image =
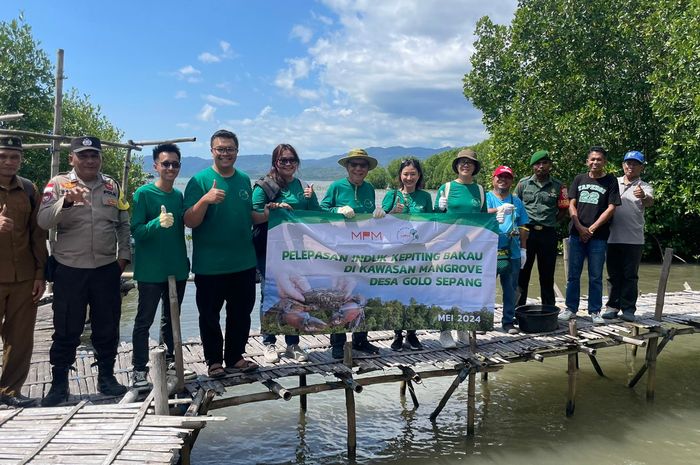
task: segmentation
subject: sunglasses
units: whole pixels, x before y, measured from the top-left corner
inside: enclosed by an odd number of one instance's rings
[[[177,161],[167,161],[163,162],[160,162],[160,165],[165,168],[168,169],[172,168],[177,169],[181,167],[181,163]]]
[[[296,165],[298,162],[299,161],[294,158],[279,158],[277,161],[279,165]]]
[[[355,168],[359,167],[361,168],[365,168],[365,169],[369,167],[369,164],[364,162],[357,162],[349,161],[348,164],[350,167]]]

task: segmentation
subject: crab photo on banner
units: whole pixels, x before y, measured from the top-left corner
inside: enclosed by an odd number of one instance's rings
[[[465,218],[442,214],[389,215],[376,220],[370,215],[358,215],[351,220],[333,213],[279,210],[271,211],[268,227],[266,274],[261,314],[262,332],[273,334],[303,334],[396,329],[430,329],[493,330],[496,278],[498,227],[494,214],[476,214]]]

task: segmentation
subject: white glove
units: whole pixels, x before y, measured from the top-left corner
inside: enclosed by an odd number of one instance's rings
[[[500,206],[496,209],[500,212],[502,211],[504,215],[506,215],[511,214],[514,210],[514,205],[509,203],[505,203]]]
[[[445,197],[444,192],[444,190],[438,202],[438,206],[441,211],[446,211],[447,207],[447,197]]]
[[[345,216],[345,218],[352,218],[356,215],[352,207],[348,206],[338,207],[337,213],[339,213]]]
[[[527,258],[526,248],[520,248],[520,255],[521,253],[520,262],[520,269],[523,269],[525,265]]]
[[[502,209],[499,207],[497,210],[496,215],[496,219],[499,224],[500,224],[504,223],[505,215]]]
[[[383,218],[386,216],[386,212],[384,211],[382,207],[376,207],[373,213],[373,218],[378,219]]]
[[[166,211],[166,207],[163,205],[161,205],[161,212],[159,216],[159,220],[161,228],[168,228],[172,227],[174,223],[174,219],[173,214]]]

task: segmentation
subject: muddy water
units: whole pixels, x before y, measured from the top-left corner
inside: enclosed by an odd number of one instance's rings
[[[434,425],[427,419],[452,379],[427,379],[416,391],[421,405],[416,410],[409,399],[403,403],[398,396],[398,384],[370,386],[357,396],[358,463],[387,464],[455,464],[468,462],[510,464],[665,464],[700,464],[700,336],[677,336],[658,358],[656,402],[645,401],[645,378],[632,390],[625,385],[643,361],[643,350],[634,359],[628,347],[600,350],[598,359],[606,375],[603,379],[595,373],[587,358],[582,356],[578,381],[576,411],[572,419],[564,416],[567,385],[566,358],[548,359],[544,362],[517,363],[489,376],[488,382],[477,381],[476,435],[466,436],[466,383],[458,388]],[[259,403],[218,410],[214,414],[228,417],[228,421],[210,424],[200,435],[193,452],[193,464],[328,464],[347,463],[344,396],[340,391],[309,395],[309,408],[305,416],[300,414],[297,400]],[[682,290],[685,281],[694,289],[700,289],[700,266],[673,266],[668,291]],[[194,303],[194,285],[190,282],[183,310],[183,330],[185,337],[197,335],[197,318]],[[658,284],[659,265],[642,265],[640,287],[642,292],[655,292]],[[128,341],[135,311],[136,292],[125,299],[122,338]],[[234,390],[236,394],[260,391],[260,387],[244,386]],[[563,268],[560,262],[556,279],[560,288],[564,290]],[[323,381],[320,377],[309,377],[309,383]],[[538,291],[535,285],[529,294],[536,298]],[[253,327],[260,327],[255,311]],[[293,387],[294,378],[281,383]]]

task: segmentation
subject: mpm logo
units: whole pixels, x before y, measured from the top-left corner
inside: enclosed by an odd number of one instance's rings
[[[351,234],[351,239],[353,240],[368,241],[366,240],[373,241],[377,240],[382,242],[383,236],[382,232],[366,231],[360,231],[356,232],[352,231]]]

